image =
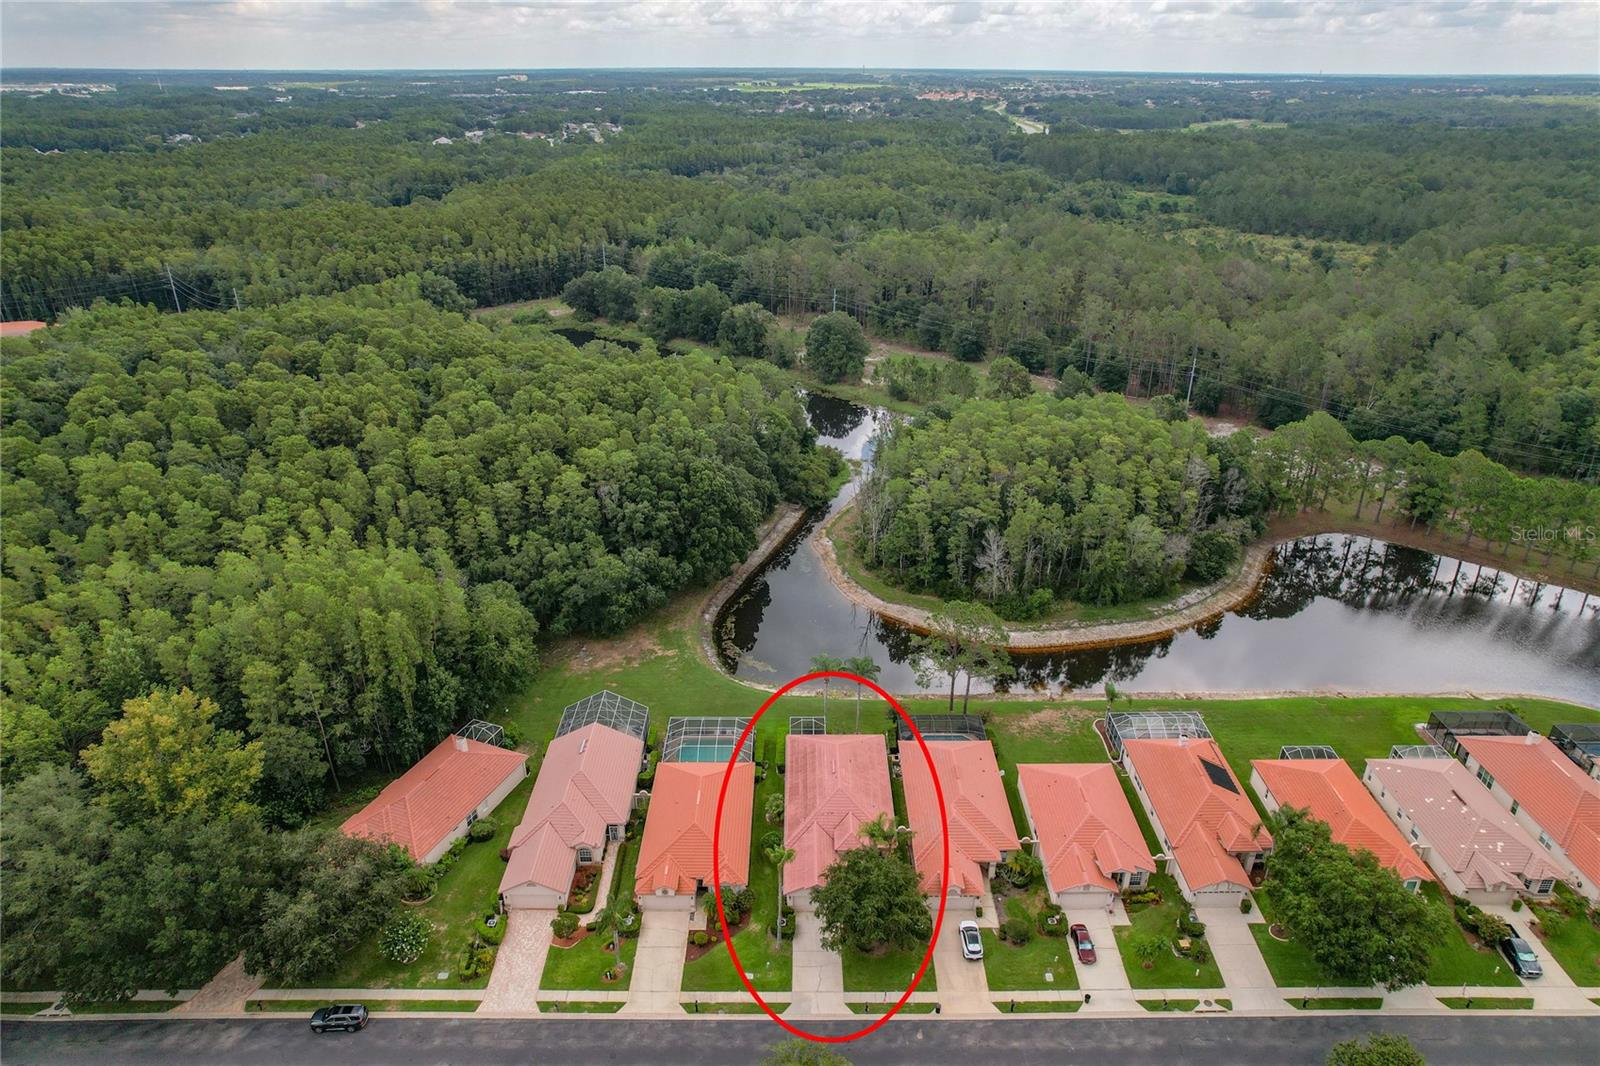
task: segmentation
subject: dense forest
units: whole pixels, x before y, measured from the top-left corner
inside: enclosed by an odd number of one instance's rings
[[[1333,81],[1313,95],[1291,80],[1231,87],[1114,79],[1011,85],[978,79],[967,102],[921,101],[909,76],[858,92],[736,93],[715,79],[684,74],[659,87],[628,76],[414,86],[372,82],[239,93],[182,86],[157,95],[146,83],[88,99],[7,99],[2,307],[8,317],[47,317],[100,296],[187,307],[257,306],[431,270],[479,305],[557,294],[572,277],[611,264],[670,288],[714,283],[734,302],[756,302],[774,313],[845,310],[878,335],[939,350],[1011,355],[1038,372],[1075,367],[1105,388],[1143,396],[1181,390],[1200,411],[1250,415],[1272,427],[1326,409],[1364,440],[1399,434],[1450,455],[1472,447],[1514,468],[1594,479],[1599,468],[1600,164],[1591,148],[1600,122],[1572,84]],[[88,124],[116,128],[120,116],[146,135],[114,152],[73,152],[65,133]],[[1146,113],[1188,119],[1180,129],[1117,126],[1092,110],[1132,102]],[[1002,98],[1056,121],[1048,135],[1026,136],[992,108]]]
[[[326,775],[405,766],[491,694],[526,678],[536,663],[535,633],[614,632],[685,585],[719,578],[753,548],[755,530],[779,500],[819,503],[832,473],[788,385],[701,355],[665,361],[648,352],[590,359],[544,331],[474,324],[423,299],[426,280],[404,279],[334,298],[306,298],[254,311],[168,315],[137,308],[92,309],[5,349],[5,779],[69,758],[95,739],[125,701],[160,687],[189,686],[218,702],[222,724],[264,744],[267,757],[257,800],[290,825],[320,806]]]

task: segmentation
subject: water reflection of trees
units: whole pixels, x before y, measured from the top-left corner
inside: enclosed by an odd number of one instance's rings
[[[809,393],[805,401],[809,421],[820,437],[835,439],[846,438],[862,425],[870,413],[870,408],[837,398],[816,393]]]

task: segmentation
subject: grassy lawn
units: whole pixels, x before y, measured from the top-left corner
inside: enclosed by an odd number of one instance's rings
[[[993,1001],[993,1005],[1003,1013],[1071,1013],[1079,1011],[1083,1005],[1082,1001],[1074,1000],[1062,1001]]]
[[[360,1000],[372,1012],[476,1012],[480,1003],[476,1000],[441,1000]],[[253,999],[246,1002],[246,1012],[276,1012],[309,1013],[330,1003],[325,1000],[275,1000]]]
[[[1439,997],[1439,1002],[1452,1009],[1489,1010],[1531,1010],[1535,1004],[1532,998],[1514,997]]]
[[[1172,877],[1158,873],[1151,880],[1151,887],[1162,892],[1163,902],[1158,905],[1129,909],[1131,925],[1116,927],[1114,931],[1131,987],[1137,989],[1160,988],[1223,988],[1223,980],[1214,959],[1202,964],[1164,952],[1148,970],[1134,955],[1133,945],[1146,936],[1162,936],[1170,941],[1174,939],[1176,920],[1188,907]]]
[[[751,982],[761,992],[786,991],[791,987],[792,967],[792,949],[790,940],[778,946],[768,930],[777,913],[777,870],[761,852],[760,838],[767,832],[779,828],[765,822],[764,807],[768,796],[783,793],[783,778],[773,770],[756,787],[753,802],[750,867],[750,886],[755,898],[751,921],[733,937],[733,946],[745,971],[751,975]],[[720,947],[685,965],[681,989],[685,992],[718,991],[738,991],[744,988],[725,947]],[[714,903],[709,925],[716,927]]]
[[[1138,1000],[1140,1006],[1147,1011],[1154,1012],[1191,1012],[1200,1005],[1200,1001],[1195,999],[1171,999],[1169,1000]]]
[[[894,1004],[864,1003],[852,1003],[848,1005],[854,1014],[877,1015],[887,1013]],[[937,1004],[920,1002],[908,1002],[896,1012],[896,1016],[908,1014],[933,1014]]]
[[[1066,938],[1035,936],[1028,944],[1019,947],[1000,940],[991,929],[980,930],[984,948],[983,964],[991,991],[1012,991],[1046,989],[1075,989],[1079,987],[1069,942]],[[1053,980],[1045,980],[1046,973],[1052,974]]]
[[[579,1013],[608,1014],[618,1012],[625,1004],[621,1002],[591,1001],[538,1001],[538,1006],[541,1013]]]
[[[1455,924],[1452,915],[1451,923],[1456,932],[1437,947],[1427,980],[1429,986],[1502,986],[1518,987],[1522,984],[1498,953],[1490,949],[1474,947]],[[1431,883],[1425,883],[1421,890],[1439,906],[1449,908],[1438,887]]]
[[[871,955],[847,949],[841,953],[845,992],[882,991],[903,992],[910,983],[923,959],[924,950],[888,951],[881,955]],[[935,991],[937,987],[934,965],[930,964],[917,987],[918,991]]]
[[[692,1000],[681,1001],[680,1005],[687,1013],[740,1015],[761,1014],[767,1013],[756,1002],[727,1003],[697,1003]],[[767,1001],[773,1012],[780,1014],[791,1005],[787,1002]]]
[[[314,987],[349,988],[481,988],[487,986],[488,972],[472,980],[459,980],[454,973],[475,921],[494,911],[505,863],[499,857],[524,809],[536,775],[532,774],[515,788],[493,813],[498,829],[492,840],[468,845],[451,869],[442,877],[431,900],[412,909],[433,924],[433,933],[419,960],[407,965],[391,962],[379,954],[376,933],[357,945],[335,970],[315,980]],[[546,737],[533,738],[542,747]]]
[[[1249,926],[1276,985],[1289,988],[1307,988],[1338,983],[1327,975],[1306,946],[1297,940],[1281,941],[1272,936],[1267,926],[1277,919],[1270,892],[1258,891],[1253,895],[1267,922]]]
[[[124,1001],[91,1002],[70,1008],[73,1015],[159,1013],[169,1011],[182,1001],[176,1000],[128,1000]],[[0,1002],[0,1014],[8,1017],[29,1016],[50,1008],[52,1004],[44,1002]]]
[[[607,983],[602,975],[613,966],[616,960],[607,948],[611,939],[609,933],[589,935],[570,948],[552,946],[549,950],[540,988],[554,990],[625,990],[629,988],[637,939],[621,939],[621,960],[625,968],[619,980]]]
[[[1585,915],[1584,901],[1563,884],[1557,884],[1557,894],[1572,916],[1568,918],[1560,905],[1533,905],[1528,910],[1539,919],[1537,924],[1529,923],[1539,943],[1579,987],[1600,987],[1600,931]]]
[[[1379,996],[1372,997],[1311,997],[1303,1000],[1296,998],[1285,998],[1285,1002],[1297,1009],[1310,1010],[1379,1010],[1383,1004],[1383,998]]]

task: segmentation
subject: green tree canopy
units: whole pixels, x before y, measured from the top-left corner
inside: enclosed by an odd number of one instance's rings
[[[917,872],[898,850],[864,846],[846,851],[825,870],[824,883],[810,893],[821,927],[822,943],[831,950],[851,949],[865,952],[885,947],[905,949],[926,945],[931,933],[931,918],[924,900]]]
[[[819,380],[825,383],[859,380],[869,350],[868,343],[860,325],[854,318],[842,312],[833,312],[819,316],[813,321],[806,334],[805,351],[806,363]]]

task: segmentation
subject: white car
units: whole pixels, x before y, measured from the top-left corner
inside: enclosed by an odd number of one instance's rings
[[[965,959],[972,960],[981,960],[983,956],[983,946],[977,923],[972,920],[965,920],[960,922],[958,928],[961,941],[962,953]]]

